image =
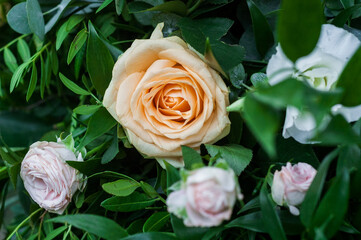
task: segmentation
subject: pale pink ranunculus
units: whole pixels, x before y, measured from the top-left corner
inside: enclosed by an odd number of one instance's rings
[[[242,199],[243,197],[241,193],[234,173],[231,169],[227,170],[214,167],[205,167],[189,172],[190,174],[182,185],[180,190],[172,192],[168,197],[167,201],[168,211],[183,219],[186,226],[193,227],[208,227],[220,225],[225,220],[229,220],[231,216],[233,208],[237,198]]]
[[[78,171],[66,163],[66,161],[83,161],[81,154],[76,155],[62,143],[41,141],[32,144],[21,165],[20,175],[24,182],[24,186],[33,200],[42,208],[46,209],[47,211],[59,214],[62,214],[71,200],[74,193],[83,187],[83,182]]]
[[[306,163],[301,162],[292,166],[288,161],[287,165],[282,167],[281,171],[275,171],[274,175],[272,187],[272,198],[278,205],[282,206],[284,205],[289,207],[290,212],[294,215],[299,215],[299,211],[296,206],[300,205],[303,201],[306,194],[317,172],[312,166]]]

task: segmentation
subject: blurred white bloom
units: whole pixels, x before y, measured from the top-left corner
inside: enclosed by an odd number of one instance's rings
[[[334,87],[345,66],[360,45],[360,41],[352,34],[345,30],[325,23],[322,27],[321,34],[316,47],[311,54],[297,60],[294,67],[290,60],[284,54],[280,46],[276,46],[277,53],[272,56],[267,67],[267,73],[270,85],[274,85],[290,77],[301,79],[306,79],[310,86],[323,91],[328,91]],[[286,112],[286,117],[283,130],[283,135],[285,138],[292,137],[300,143],[311,143],[310,140],[313,136],[316,125],[314,118],[310,113],[306,112],[301,113],[296,107],[288,106]],[[351,107],[345,107],[339,104],[331,108],[334,114],[341,113],[348,122],[357,121],[361,116],[361,106]]]

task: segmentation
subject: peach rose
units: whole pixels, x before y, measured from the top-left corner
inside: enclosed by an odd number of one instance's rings
[[[280,206],[285,205],[289,207],[290,212],[294,215],[299,215],[299,210],[295,207],[302,203],[307,192],[317,172],[312,166],[306,163],[301,162],[292,166],[288,161],[286,167],[282,167],[281,171],[276,171],[274,174],[273,182],[271,190],[272,190],[272,197],[275,202]]]
[[[24,182],[24,186],[33,200],[42,208],[46,209],[47,211],[62,214],[71,200],[72,197],[77,190],[83,188],[85,183],[81,181],[82,175],[78,173],[78,171],[67,164],[66,161],[83,161],[82,155],[79,153],[77,158],[74,152],[69,149],[61,142],[60,143],[43,141],[32,144],[21,165],[20,175]]]
[[[181,144],[198,149],[202,143],[213,143],[229,134],[230,124],[226,108],[229,103],[228,96],[228,90],[220,75],[200,59],[187,45],[183,40],[176,36],[163,38],[162,32],[163,24],[157,26],[150,39],[144,40],[135,40],[131,47],[119,58],[114,67],[112,80],[105,93],[103,103],[110,113],[123,127],[131,143],[142,153],[150,157],[166,160],[176,166],[182,166],[181,154]]]

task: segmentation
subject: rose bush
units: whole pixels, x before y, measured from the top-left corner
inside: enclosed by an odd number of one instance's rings
[[[292,62],[285,56],[280,46],[276,47],[277,52],[270,58],[267,68],[267,73],[271,86],[290,77],[293,77],[298,79],[307,81],[311,86],[319,90],[326,91],[334,88],[341,73],[346,64],[360,45],[360,41],[352,34],[345,30],[329,24],[323,24],[320,37],[315,48],[312,53],[297,60],[294,66]],[[300,143],[310,143],[310,139],[313,137],[316,124],[312,114],[306,111],[300,112],[296,107],[288,106],[286,112],[286,117],[283,130],[283,135],[285,138],[292,137]],[[344,116],[346,120],[350,122],[358,120],[361,116],[361,106],[351,107],[345,107],[339,104],[331,108],[334,114],[340,113]]]
[[[182,166],[181,155],[181,144],[197,149],[203,143],[213,143],[227,135],[230,128],[230,123],[226,109],[229,102],[228,97],[228,89],[219,74],[204,63],[195,53],[191,51],[183,40],[176,36],[163,38],[162,31],[163,24],[159,24],[149,40],[135,40],[131,47],[119,58],[114,67],[112,80],[104,96],[103,104],[111,114],[124,128],[131,143],[142,153],[151,157],[166,159],[176,166]]]
[[[168,211],[183,219],[186,226],[194,226],[207,227],[220,225],[225,220],[229,220],[232,214],[233,207],[237,199],[243,199],[234,171],[230,169],[226,170],[215,167],[203,167],[189,172],[187,178],[182,181],[180,189],[171,193],[168,197],[167,201]]]
[[[80,175],[77,170],[69,166],[65,161],[83,161],[82,155],[79,153],[77,158],[74,152],[69,149],[61,142],[49,142],[43,141],[32,144],[21,165],[20,175],[24,182],[24,186],[33,200],[42,208],[46,209],[47,211],[62,214],[71,200],[73,195],[78,189],[82,189],[84,185]]]
[[[290,212],[294,215],[299,215],[299,210],[295,207],[302,203],[307,191],[309,188],[317,172],[312,166],[306,163],[299,163],[292,166],[288,161],[287,165],[282,167],[281,171],[275,171],[271,191],[272,189],[272,198],[278,205],[282,206],[284,205],[289,207]]]

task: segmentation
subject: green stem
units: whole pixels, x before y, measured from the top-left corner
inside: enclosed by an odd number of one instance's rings
[[[198,0],[192,7],[188,9],[187,14],[188,15],[198,8],[200,4],[201,4],[203,0]]]
[[[17,38],[16,38],[4,46],[5,47],[0,48],[0,52],[4,50],[4,49],[9,47],[16,42],[21,39],[24,38],[30,34],[24,34],[22,35]]]
[[[30,214],[27,218],[22,221],[14,230],[7,238],[6,240],[10,240],[13,235],[24,225],[27,221],[37,213],[41,211],[43,209],[41,208],[38,209]]]

